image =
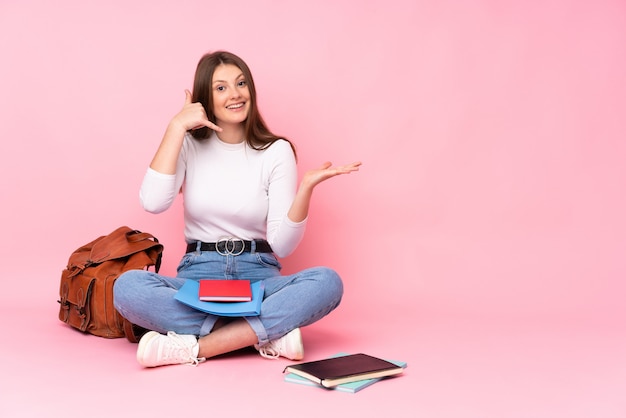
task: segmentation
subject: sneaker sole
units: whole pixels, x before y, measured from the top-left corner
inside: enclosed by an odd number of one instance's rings
[[[144,335],[139,342],[137,350],[137,361],[142,365],[146,367],[151,367],[151,366],[144,364],[144,355],[146,348],[154,338],[157,338],[161,335],[155,331],[150,331]]]
[[[291,331],[292,334],[297,336],[297,343],[290,346],[289,349],[290,354],[293,354],[288,358],[291,360],[300,360],[304,358],[304,349],[303,345],[302,334],[300,328],[297,328]]]

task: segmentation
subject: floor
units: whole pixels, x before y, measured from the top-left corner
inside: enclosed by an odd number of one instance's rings
[[[79,416],[100,417],[161,417],[198,415],[216,417],[303,417],[338,416],[377,417],[383,415],[398,417],[569,417],[591,417],[614,418],[626,416],[626,334],[610,327],[564,320],[550,321],[446,317],[422,312],[402,312],[398,320],[388,321],[360,316],[358,320],[349,310],[338,310],[322,321],[303,330],[307,360],[322,358],[338,352],[364,352],[409,363],[404,375],[382,381],[355,394],[332,391],[283,382],[282,370],[290,361],[262,359],[254,350],[245,350],[215,359],[195,367],[181,366],[141,369],[134,359],[136,346],[122,339],[110,340],[83,334],[70,329],[56,318],[57,306],[51,299],[28,302],[9,301],[0,305],[0,318],[4,335],[0,358],[0,416],[7,418]]]

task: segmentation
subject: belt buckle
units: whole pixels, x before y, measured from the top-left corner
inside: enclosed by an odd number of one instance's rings
[[[231,255],[233,256],[237,256],[241,254],[245,251],[245,244],[244,240],[238,238],[230,237],[220,238],[216,243],[215,247],[217,253],[223,256]],[[241,246],[241,250],[237,251],[237,245],[239,242]],[[223,251],[219,248],[221,243],[223,243],[224,250]]]

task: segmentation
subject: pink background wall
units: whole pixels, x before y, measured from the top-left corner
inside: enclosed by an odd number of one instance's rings
[[[612,316],[623,312],[626,235],[625,209],[626,157],[626,7],[622,1],[578,2],[383,2],[313,2],[304,5],[281,1],[215,5],[204,2],[108,2],[105,7],[76,1],[67,6],[11,1],[1,5],[2,49],[0,112],[3,137],[0,160],[4,216],[0,217],[2,266],[7,277],[24,276],[26,265],[43,292],[55,292],[56,276],[74,247],[121,224],[151,231],[166,243],[166,268],[171,271],[182,250],[180,208],[156,217],[140,210],[137,198],[138,185],[170,117],[180,108],[199,57],[206,51],[224,47],[246,58],[257,80],[262,111],[274,130],[293,139],[298,145],[302,170],[329,160],[339,163],[360,159],[365,163],[360,173],[322,185],[315,198],[308,235],[299,252],[286,262],[288,270],[315,263],[334,266],[344,275],[349,287],[348,301],[391,303],[398,297],[439,311],[478,314]]]
[[[359,173],[324,184],[316,192],[307,236],[296,254],[284,261],[287,272],[319,263],[336,268],[346,280],[346,299],[336,318],[347,322],[361,318],[402,319],[409,330],[416,320],[440,317],[598,326],[624,333],[626,223],[626,3],[620,0],[578,1],[367,1],[159,1],[57,2],[4,0],[0,5],[0,176],[3,214],[0,218],[3,289],[0,300],[14,302],[15,292],[27,280],[36,300],[55,305],[59,275],[72,249],[123,224],[154,233],[166,245],[164,272],[172,272],[183,250],[181,206],[157,217],[143,212],[138,203],[138,186],[169,119],[180,108],[200,55],[213,49],[229,49],[246,59],[255,76],[262,113],[273,130],[296,141],[301,171],[330,160],[338,164],[360,159],[364,164]]]

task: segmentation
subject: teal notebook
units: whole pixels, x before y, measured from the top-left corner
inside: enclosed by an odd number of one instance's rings
[[[379,381],[384,378],[378,378],[362,380],[338,385],[331,388],[326,388],[310,380],[292,373],[288,373],[284,375],[284,381],[287,382],[294,383],[321,388],[325,390],[333,390],[350,393],[355,393]],[[401,367],[406,368],[407,366],[407,362],[387,360]],[[337,354],[330,357],[337,357],[347,355],[347,353],[339,353]]]
[[[264,294],[264,280],[251,281],[252,300],[247,302],[211,302],[199,300],[199,282],[195,280],[186,280],[184,284],[175,295],[175,299],[182,303],[204,312],[220,316],[238,317],[247,316],[258,316],[261,311],[261,306]]]

